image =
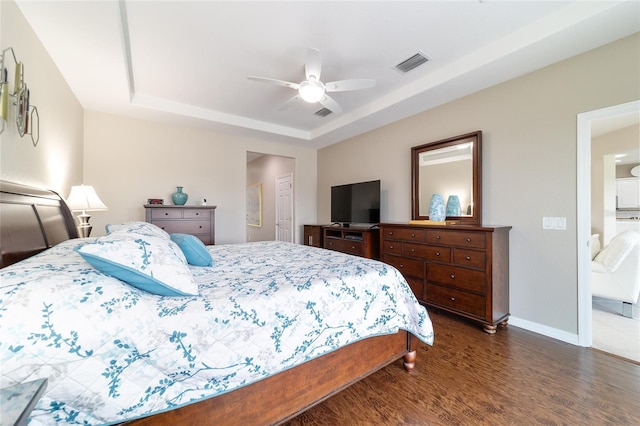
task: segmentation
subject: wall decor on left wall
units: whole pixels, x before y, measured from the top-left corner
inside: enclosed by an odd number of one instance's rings
[[[6,125],[10,120],[11,107],[15,107],[15,121],[18,133],[22,137],[29,133],[34,147],[37,146],[39,139],[39,114],[36,106],[30,104],[30,91],[24,79],[24,67],[23,63],[17,60],[15,53],[12,47],[8,47],[2,51],[0,59],[0,134],[4,132]],[[13,91],[10,91],[8,77],[9,73],[5,59],[10,51],[13,60],[14,68],[14,78]]]

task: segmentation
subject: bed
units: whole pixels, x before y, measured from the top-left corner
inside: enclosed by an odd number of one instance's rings
[[[417,344],[433,342],[433,331],[426,309],[419,304],[399,272],[381,262],[290,243],[270,242],[209,246],[204,248],[212,266],[183,265],[188,271],[187,287],[169,288],[167,295],[153,294],[133,278],[119,275],[96,261],[96,252],[108,248],[120,256],[133,241],[148,254],[166,250],[191,262],[191,248],[157,233],[153,225],[136,222],[114,225],[104,237],[78,239],[73,218],[63,200],[56,193],[0,181],[1,258],[0,283],[0,388],[46,377],[49,386],[30,416],[30,424],[233,424],[252,425],[281,423],[401,357],[407,370],[414,368]],[[160,268],[153,280],[161,280]]]

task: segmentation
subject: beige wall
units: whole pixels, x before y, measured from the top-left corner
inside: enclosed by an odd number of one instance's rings
[[[590,232],[604,235],[604,174],[603,167],[604,163],[603,156],[631,149],[640,149],[640,129],[636,126],[631,126],[592,139],[591,144],[591,222],[592,228]],[[633,165],[627,165],[616,167],[616,177],[622,177],[631,176],[630,170]],[[615,185],[615,181],[610,184]]]
[[[328,222],[330,215],[330,186],[344,182],[382,179],[381,221],[406,222],[410,219],[410,147],[477,130],[483,130],[483,216],[485,224],[514,226],[510,234],[510,307],[514,323],[533,324],[567,334],[576,334],[578,321],[577,303],[578,297],[576,232],[577,136],[576,128],[577,114],[640,99],[640,33],[540,70],[318,151],[318,221]],[[543,216],[567,217],[567,231],[541,230]],[[366,154],[367,167],[353,166],[359,163]]]
[[[25,81],[30,89],[31,104],[37,106],[40,122],[40,137],[35,148],[29,135],[20,138],[15,125],[15,109],[10,111],[9,122],[0,137],[0,179],[56,190],[66,197],[69,193],[71,185],[82,184],[83,128],[83,111],[81,106],[18,8],[13,1],[0,1],[0,44],[3,50],[12,47],[18,60],[24,64]],[[5,63],[8,67],[9,85],[13,91],[15,67],[12,53],[8,50]]]
[[[93,185],[101,198],[110,209],[106,212],[96,212],[91,221],[94,226],[94,235],[103,235],[105,224],[144,219],[143,205],[148,198],[162,198],[170,204],[170,195],[179,184],[189,196],[187,204],[197,204],[205,197],[209,205],[216,205],[216,244],[246,242],[246,154],[251,151],[295,158],[295,241],[301,241],[303,224],[316,222],[316,151],[289,144],[270,143],[220,134],[200,129],[188,128],[161,123],[120,117],[91,111],[85,111],[85,138],[84,165],[85,183]]]
[[[247,178],[246,185],[256,184],[260,183],[262,188],[262,227],[247,226],[247,241],[271,241],[276,239],[275,223],[276,219],[276,178],[289,174],[293,175],[295,168],[295,160],[291,158],[271,155],[264,155],[247,164]]]

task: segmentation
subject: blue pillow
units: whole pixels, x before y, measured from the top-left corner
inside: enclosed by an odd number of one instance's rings
[[[97,239],[93,242],[77,247],[76,251],[89,263],[95,268],[106,274],[119,279],[139,289],[162,296],[189,296],[198,295],[198,287],[192,276],[185,258],[179,247],[169,239],[158,236],[146,235],[128,231],[112,233]]]
[[[174,233],[170,235],[171,240],[179,246],[185,256],[188,263],[195,266],[212,266],[213,264],[212,258],[205,245],[200,239],[192,235],[186,234]]]

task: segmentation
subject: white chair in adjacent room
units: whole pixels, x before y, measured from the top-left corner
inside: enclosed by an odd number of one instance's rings
[[[617,235],[601,250],[595,256],[592,261],[592,272],[591,276],[592,288],[592,295],[612,300],[623,302],[622,316],[632,317],[633,304],[637,304],[640,294],[640,233],[635,231],[626,231]]]

